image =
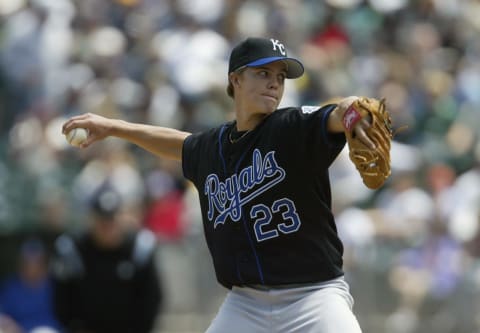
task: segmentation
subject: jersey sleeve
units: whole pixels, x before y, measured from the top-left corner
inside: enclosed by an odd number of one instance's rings
[[[323,106],[303,106],[298,109],[298,115],[299,121],[297,130],[299,142],[305,145],[310,154],[318,159],[319,163],[323,164],[328,167],[334,160],[345,146],[346,140],[344,133],[335,133],[328,131],[328,118],[334,110],[336,106],[335,103]]]
[[[318,123],[319,127],[317,129],[321,140],[320,144],[324,144],[329,147],[334,149],[340,147],[341,150],[346,142],[345,134],[341,133],[333,133],[328,131],[327,123],[329,115],[335,110],[336,104],[330,104],[323,106],[302,106],[300,109],[301,117],[306,119],[309,122],[313,122],[316,126]]]
[[[218,129],[214,128],[213,129],[202,132],[189,135],[184,141],[182,152],[182,164],[183,174],[185,178],[191,181],[195,184],[199,184],[199,181],[205,171],[205,163],[206,156],[211,156],[213,147],[216,147],[217,143],[216,137]]]
[[[194,170],[195,161],[198,161],[199,159],[198,149],[195,148],[199,146],[199,134],[190,134],[184,141],[182,151],[182,165],[183,173],[184,177],[191,181],[195,182],[195,168]]]

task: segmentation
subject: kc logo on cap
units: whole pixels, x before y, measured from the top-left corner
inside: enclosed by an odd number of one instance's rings
[[[273,50],[276,50],[278,46],[278,48],[280,53],[284,56],[286,56],[285,48],[284,44],[280,43],[280,41],[279,40],[275,40],[272,38],[269,40],[272,42],[273,46]]]

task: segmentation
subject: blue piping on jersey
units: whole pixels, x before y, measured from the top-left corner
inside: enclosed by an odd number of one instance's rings
[[[223,147],[222,143],[223,139],[223,134],[226,128],[226,125],[223,125],[219,133],[219,139],[218,137],[219,147],[219,154],[222,162],[224,174],[225,177],[227,177],[226,165],[222,147]],[[237,264],[236,263],[236,268],[237,278],[241,281],[243,282],[243,280],[240,274],[239,268]]]
[[[254,246],[250,233],[248,232],[248,228],[246,220],[243,214],[242,220],[247,237],[253,253],[254,255],[257,268],[260,278],[262,284],[264,284],[264,280],[263,271],[260,263],[259,258]],[[225,130],[227,125],[223,125],[219,133],[219,151],[220,157],[222,161],[224,172],[224,176],[227,177],[227,172],[225,160],[223,153],[222,144],[223,134]],[[237,173],[241,162],[245,158],[246,150],[239,159],[235,168],[235,173]],[[239,280],[243,282],[238,265],[236,265],[237,276]]]
[[[225,160],[223,155],[222,144],[222,139],[224,131],[226,127],[226,125],[223,125],[219,133],[219,140],[218,138],[219,144],[219,155],[220,155],[223,166],[224,172],[226,176],[226,165]]]
[[[261,282],[261,284],[265,284],[264,279],[263,272],[258,255],[254,247],[254,246],[251,235],[250,234],[248,230],[247,222],[246,221],[245,216],[243,216],[242,219],[245,231],[248,237],[247,237],[253,253],[255,258],[255,260],[257,267],[259,275]]]
[[[336,106],[334,103],[329,110],[325,111],[322,116],[322,122],[321,120],[322,126],[322,134],[323,138],[328,145],[332,147],[332,143],[329,139],[327,135],[328,131],[327,125],[327,121],[328,117],[330,114],[336,107]]]

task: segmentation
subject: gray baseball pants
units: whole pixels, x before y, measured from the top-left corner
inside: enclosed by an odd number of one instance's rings
[[[263,286],[235,287],[228,293],[216,316],[205,333],[288,333],[292,332],[311,333],[361,333],[361,329],[355,316],[352,311],[353,299],[349,291],[349,287],[344,278],[340,277],[326,282],[312,284],[291,288],[270,288]]]

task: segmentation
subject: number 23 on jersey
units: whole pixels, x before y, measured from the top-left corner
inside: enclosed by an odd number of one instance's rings
[[[253,205],[250,211],[250,216],[254,221],[253,225],[254,227],[254,231],[257,241],[259,242],[278,237],[280,233],[287,234],[295,232],[300,228],[301,222],[295,207],[294,202],[287,198],[283,198],[273,202],[270,208],[264,204]],[[273,219],[273,214],[281,214],[283,221],[275,226],[270,225]]]

